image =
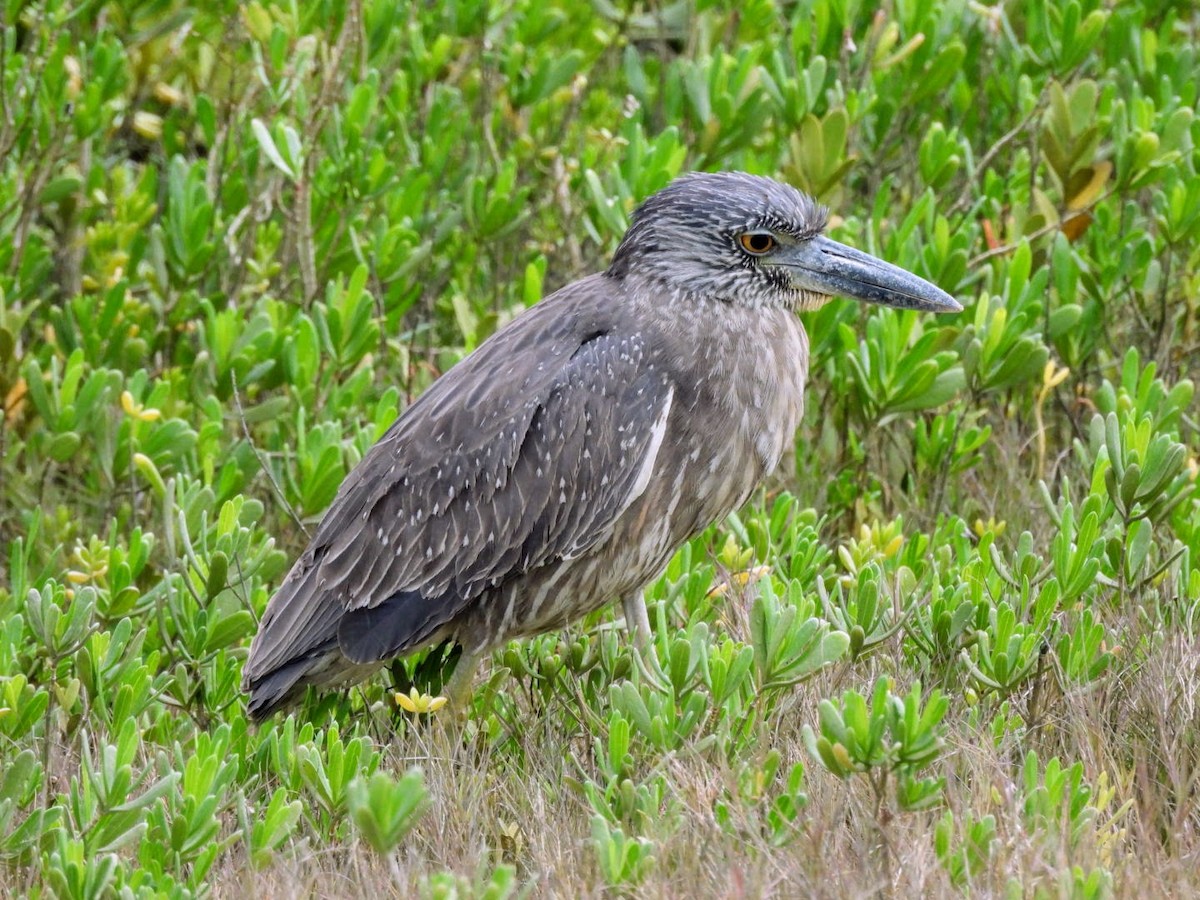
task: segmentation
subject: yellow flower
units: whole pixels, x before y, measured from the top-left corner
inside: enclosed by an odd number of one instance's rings
[[[717,556],[718,562],[727,569],[733,571],[739,571],[748,567],[753,555],[753,548],[744,549],[739,546],[733,535],[728,534],[724,544]]]
[[[986,522],[980,518],[977,518],[972,525],[972,529],[976,536],[982,538],[986,533],[991,532],[998,538],[1003,535],[1006,529],[1006,521],[1001,521],[997,522],[994,517],[990,517]]]
[[[436,712],[447,704],[447,698],[443,696],[431,696],[421,692],[414,686],[407,695],[399,691],[393,694],[396,703],[403,709],[412,714],[428,714]]]
[[[133,130],[143,137],[149,140],[157,140],[161,138],[163,121],[161,117],[153,113],[140,110],[134,113],[132,125]]]
[[[1070,369],[1066,367],[1059,369],[1053,360],[1048,360],[1043,370],[1043,383],[1036,398],[1034,411],[1036,428],[1035,434],[1037,449],[1037,477],[1041,478],[1044,472],[1046,452],[1046,442],[1045,427],[1043,417],[1043,407],[1052,390],[1062,383],[1070,375]]]
[[[1043,398],[1048,395],[1049,391],[1061,384],[1070,374],[1069,367],[1058,368],[1056,364],[1053,360],[1048,360],[1043,371],[1043,387],[1040,393]]]
[[[176,106],[180,104],[184,99],[181,91],[173,86],[163,82],[158,82],[153,89],[153,95],[159,101],[167,105]]]
[[[760,565],[741,571],[732,573],[727,579],[713,586],[708,592],[706,596],[710,598],[725,596],[732,586],[743,587],[750,583],[758,581],[771,573],[771,566]]]
[[[121,404],[123,409],[126,414],[140,421],[144,421],[148,422],[160,420],[162,416],[161,411],[155,408],[146,408],[136,402],[130,392],[127,390],[122,392],[121,399]]]

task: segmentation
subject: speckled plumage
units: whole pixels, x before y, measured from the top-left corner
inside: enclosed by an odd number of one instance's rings
[[[659,574],[680,544],[742,504],[788,449],[801,416],[808,357],[808,341],[794,310],[826,300],[737,249],[738,234],[763,228],[800,244],[821,234],[825,212],[801,193],[768,179],[728,173],[686,176],[644,203],[608,270],[568,285],[507,325],[441,378],[403,414],[346,480],[309,544],[267,607],[243,674],[253,716],[262,717],[290,701],[308,684],[326,685],[361,679],[387,659],[451,639],[475,657],[511,638],[544,632],[637,591]]]

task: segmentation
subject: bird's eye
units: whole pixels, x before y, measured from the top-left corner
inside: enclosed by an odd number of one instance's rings
[[[753,255],[760,256],[769,252],[776,247],[776,239],[768,232],[755,231],[743,233],[739,237],[739,242],[743,250]]]

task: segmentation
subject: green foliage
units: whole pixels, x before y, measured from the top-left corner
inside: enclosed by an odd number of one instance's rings
[[[939,727],[949,707],[948,699],[935,690],[922,708],[920,683],[915,683],[909,693],[903,697],[892,693],[890,679],[882,678],[877,681],[870,701],[856,691],[846,691],[839,702],[822,700],[819,707],[820,731],[805,725],[804,736],[809,752],[833,774],[843,780],[859,773],[869,780],[876,795],[877,817],[890,781],[894,781],[895,801],[900,810],[917,810],[938,804],[944,784],[941,778],[918,778],[916,774],[936,761],[943,745]]]
[[[415,824],[427,799],[421,770],[413,768],[398,780],[385,772],[376,772],[368,778],[358,777],[346,786],[345,794],[351,819],[361,835],[376,852],[382,855],[390,854]]]
[[[600,816],[593,816],[592,821],[592,839],[600,869],[606,883],[612,886],[635,885],[642,880],[654,861],[652,846],[647,840],[640,838],[634,839],[627,837],[621,829],[610,825]]]
[[[1200,417],[1193,380],[1200,354],[1200,172],[1195,4],[928,0],[891,4],[452,2],[181,3],[39,0],[0,6],[0,701],[0,894],[85,897],[231,894],[262,877],[269,891],[346,892],[328,872],[375,872],[397,894],[442,897],[675,893],[727,871],[749,873],[728,892],[770,894],[782,883],[835,884],[849,894],[954,889],[987,895],[1098,896],[1136,892],[1149,872],[1166,893],[1194,894],[1196,747],[1194,647],[1200,633]],[[434,709],[447,659],[418,654],[350,693],[306,698],[297,715],[250,728],[240,688],[241,660],[267,600],[347,474],[403,408],[498,327],[560,285],[603,267],[640,199],[692,169],[742,169],[787,179],[831,206],[830,234],[935,280],[968,308],[941,318],[835,301],[803,316],[811,341],[809,398],[794,460],[744,510],[685,545],[647,592],[655,640],[637,661],[610,611],[500,651],[461,723]],[[435,712],[417,718],[396,707],[397,689]]]
[[[836,661],[846,652],[851,640],[847,633],[830,630],[829,626],[816,617],[802,618],[803,607],[795,604],[779,605],[769,585],[764,585],[751,611],[751,634],[759,683],[766,689],[793,685],[809,677],[819,669]]]
[[[957,822],[954,813],[947,809],[938,823],[935,833],[935,849],[939,860],[947,871],[953,884],[960,889],[965,887],[984,872],[991,857],[996,839],[996,819],[994,815],[986,815],[976,819],[969,811],[964,814],[961,824]]]

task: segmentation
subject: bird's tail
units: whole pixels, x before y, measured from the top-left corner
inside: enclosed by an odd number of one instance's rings
[[[345,658],[334,639],[332,646],[319,648],[303,658],[293,660],[249,681],[244,687],[250,694],[246,710],[254,721],[262,721],[276,712],[293,704],[301,698],[310,685],[320,688],[353,684],[365,678],[378,668],[377,664],[364,666],[355,664]]]
[[[271,670],[259,678],[250,680],[244,687],[249,693],[247,709],[251,718],[256,721],[260,721],[270,716],[276,711],[293,703],[301,696],[310,682],[307,677],[315,666],[321,666],[321,657],[298,659]]]
[[[323,686],[361,679],[371,672],[370,667],[359,666],[344,657],[338,648],[337,630],[342,611],[340,604],[318,585],[317,567],[307,555],[297,562],[267,606],[243,669],[242,688],[250,694],[247,712],[258,721],[299,699],[309,685]]]

